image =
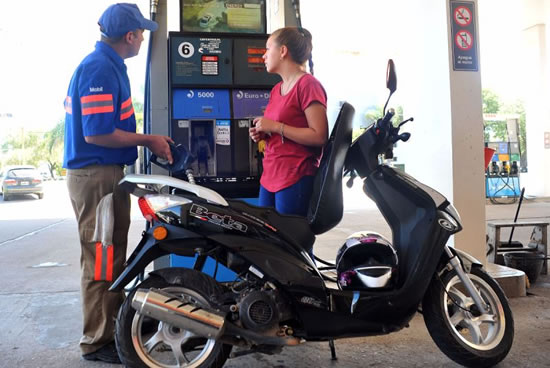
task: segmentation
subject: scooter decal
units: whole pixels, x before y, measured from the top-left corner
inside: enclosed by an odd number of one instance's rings
[[[324,303],[313,297],[309,296],[302,296],[300,300],[299,299],[300,303],[304,304],[311,305],[317,308],[324,308]]]
[[[250,214],[245,212],[242,213],[242,214],[247,217],[253,220],[259,224],[269,229],[274,232],[275,232],[279,231],[274,227],[273,226]]]
[[[246,224],[233,220],[231,216],[226,215],[222,215],[214,212],[211,212],[206,208],[196,204],[193,204],[190,210],[190,213],[192,216],[204,221],[223,227],[230,230],[237,230],[246,233],[248,228]]]

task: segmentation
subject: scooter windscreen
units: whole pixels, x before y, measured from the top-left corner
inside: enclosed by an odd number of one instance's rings
[[[154,154],[151,154],[150,161],[160,167],[169,171],[173,174],[179,174],[184,173],[190,167],[192,163],[195,159],[188,151],[184,145],[180,144],[176,145],[171,143],[169,143],[173,161],[172,165],[165,159],[161,158]]]

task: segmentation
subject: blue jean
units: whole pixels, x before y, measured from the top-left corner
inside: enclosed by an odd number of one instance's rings
[[[306,216],[313,188],[314,178],[313,176],[305,176],[296,183],[277,192],[270,192],[262,186],[260,186],[259,205],[263,207],[274,207],[280,214]]]
[[[281,214],[290,215],[307,216],[310,201],[313,189],[314,180],[314,176],[305,176],[296,183],[277,192],[270,192],[262,186],[260,186],[259,201],[259,206],[266,207],[274,207]],[[313,252],[312,249],[309,253],[313,260]]]

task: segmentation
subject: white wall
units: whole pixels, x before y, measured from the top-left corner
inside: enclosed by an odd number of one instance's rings
[[[404,164],[407,172],[445,195],[457,208],[461,214],[465,229],[455,238],[457,246],[485,262],[485,207],[483,167],[483,126],[481,110],[481,80],[479,72],[453,72],[451,64],[447,1],[424,0],[421,7],[418,3],[403,0],[373,1],[340,0],[338,9],[319,7],[315,0],[302,0],[304,26],[312,31],[314,39],[314,57],[317,67],[316,75],[325,85],[330,96],[336,92],[354,104],[358,114],[364,113],[353,101],[379,104],[384,102],[387,95],[384,85],[386,59],[391,58],[395,60],[398,80],[397,91],[389,106],[403,105],[405,118],[413,115],[416,121],[406,124],[404,130],[413,133],[409,142],[399,144],[395,151],[398,161]]]
[[[550,45],[550,2],[542,0],[523,0],[523,46],[522,53],[525,64],[523,72],[526,82],[526,116],[528,173],[522,176],[522,186],[526,186],[526,195],[550,197],[550,149],[544,148],[544,132],[550,132],[550,89],[548,52]]]
[[[402,99],[405,103],[404,117],[414,116],[415,120],[404,126],[412,135],[409,142],[399,144],[395,152],[400,162],[405,163],[406,171],[440,192],[453,202],[452,139],[451,100],[450,91],[446,5],[444,1],[428,0],[429,4],[419,7],[411,2],[404,3],[404,12],[410,15],[410,22],[403,26],[403,34],[413,34],[405,31],[414,29],[414,37],[404,37],[399,44],[405,51],[403,60],[398,67],[398,91],[404,95]]]

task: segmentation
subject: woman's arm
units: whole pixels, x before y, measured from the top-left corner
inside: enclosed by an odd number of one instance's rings
[[[304,112],[308,123],[308,128],[303,128],[295,127],[263,117],[254,119],[255,126],[253,132],[276,133],[297,143],[307,146],[323,146],[326,142],[328,138],[328,121],[326,113],[326,108],[320,103],[314,102],[307,107]]]

